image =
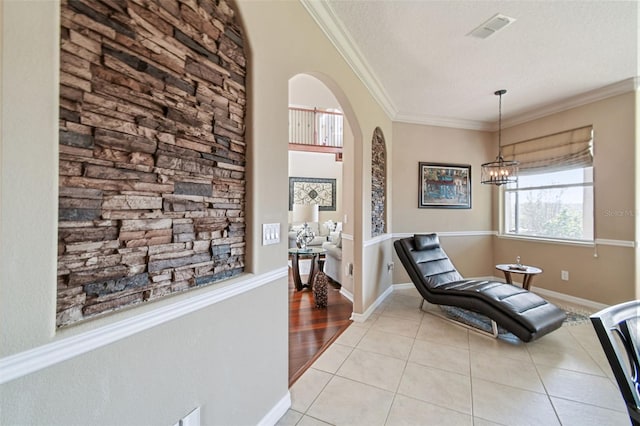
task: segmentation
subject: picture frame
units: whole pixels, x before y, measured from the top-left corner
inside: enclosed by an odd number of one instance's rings
[[[336,178],[319,178],[297,177],[289,177],[289,210],[292,211],[294,204],[319,204],[319,211],[336,211]]]
[[[437,208],[460,209],[471,209],[471,165],[457,164],[447,164],[424,162],[419,162],[419,183],[418,208]]]

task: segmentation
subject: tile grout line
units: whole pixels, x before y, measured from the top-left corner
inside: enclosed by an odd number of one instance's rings
[[[407,359],[404,362],[404,366],[400,375],[400,380],[399,380],[393,395],[392,401],[386,416],[384,424],[386,425],[389,421],[389,417],[393,408],[395,402],[407,368],[413,349],[415,346],[416,338],[422,324],[422,319],[420,323],[412,340],[411,347],[407,355]]]

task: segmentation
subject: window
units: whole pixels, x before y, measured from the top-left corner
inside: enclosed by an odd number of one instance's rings
[[[505,159],[520,161],[520,170],[518,182],[506,185],[503,191],[503,234],[541,238],[580,241],[594,241],[594,195],[592,141],[592,129],[590,126],[505,146]]]
[[[506,234],[558,239],[592,241],[594,237],[593,232],[593,167],[586,167],[548,173],[539,173],[520,176],[518,182],[507,186],[504,193],[504,229]]]

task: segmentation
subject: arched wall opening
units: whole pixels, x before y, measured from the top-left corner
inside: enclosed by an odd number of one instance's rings
[[[311,181],[335,180],[335,208],[319,209],[318,225],[322,235],[332,243],[337,238],[341,259],[337,261],[333,254],[325,253],[324,272],[335,282],[339,283],[342,297],[341,307],[348,298],[352,303],[346,306],[351,310],[344,312],[346,320],[353,317],[354,307],[362,303],[361,298],[362,291],[354,278],[359,275],[353,266],[357,257],[355,240],[361,238],[362,221],[358,219],[357,208],[362,191],[356,191],[356,146],[361,143],[361,133],[355,120],[355,116],[342,92],[328,76],[302,73],[290,77],[288,99],[291,115],[289,119],[290,131],[288,157],[289,195],[289,210],[288,215],[289,227],[288,248],[297,246],[291,230],[296,224],[291,203],[313,203],[309,199],[302,201],[292,186],[297,181],[307,179]],[[327,151],[327,142],[323,140],[318,141],[325,146],[300,146],[295,140],[309,138],[296,132],[306,124],[298,114],[309,114],[310,111],[342,112],[342,152],[338,154],[332,152],[333,145]],[[295,381],[298,361],[291,357],[295,356],[296,348],[290,347],[290,379]],[[290,338],[298,333],[289,323]],[[299,296],[290,293],[290,300],[296,301]],[[299,312],[290,311],[290,315],[299,315]],[[331,233],[331,225],[336,226]],[[329,245],[333,251],[337,247]]]
[[[341,200],[337,202],[341,213],[327,214],[323,217],[342,222],[343,251],[342,256],[342,291],[357,307],[361,303],[359,290],[353,272],[353,265],[358,255],[355,242],[361,237],[361,211],[358,207],[361,194],[358,190],[356,165],[362,142],[362,134],[350,104],[343,92],[331,78],[321,73],[301,73],[292,77],[289,81],[289,104],[309,104],[326,103],[327,107],[340,109],[344,116],[344,124],[343,153],[341,187],[337,191]],[[319,222],[323,221],[322,214]],[[289,170],[293,169],[290,163]]]

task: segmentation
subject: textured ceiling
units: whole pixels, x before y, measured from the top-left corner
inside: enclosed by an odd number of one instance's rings
[[[639,29],[640,14],[638,1],[409,1],[401,0],[329,1],[300,0],[365,83],[389,115],[395,120],[476,129],[494,129],[498,111],[498,98],[492,94],[499,89],[508,89],[503,98],[503,119],[506,126],[604,97],[637,89],[639,71]],[[515,22],[485,40],[466,35],[497,13],[515,18]]]

